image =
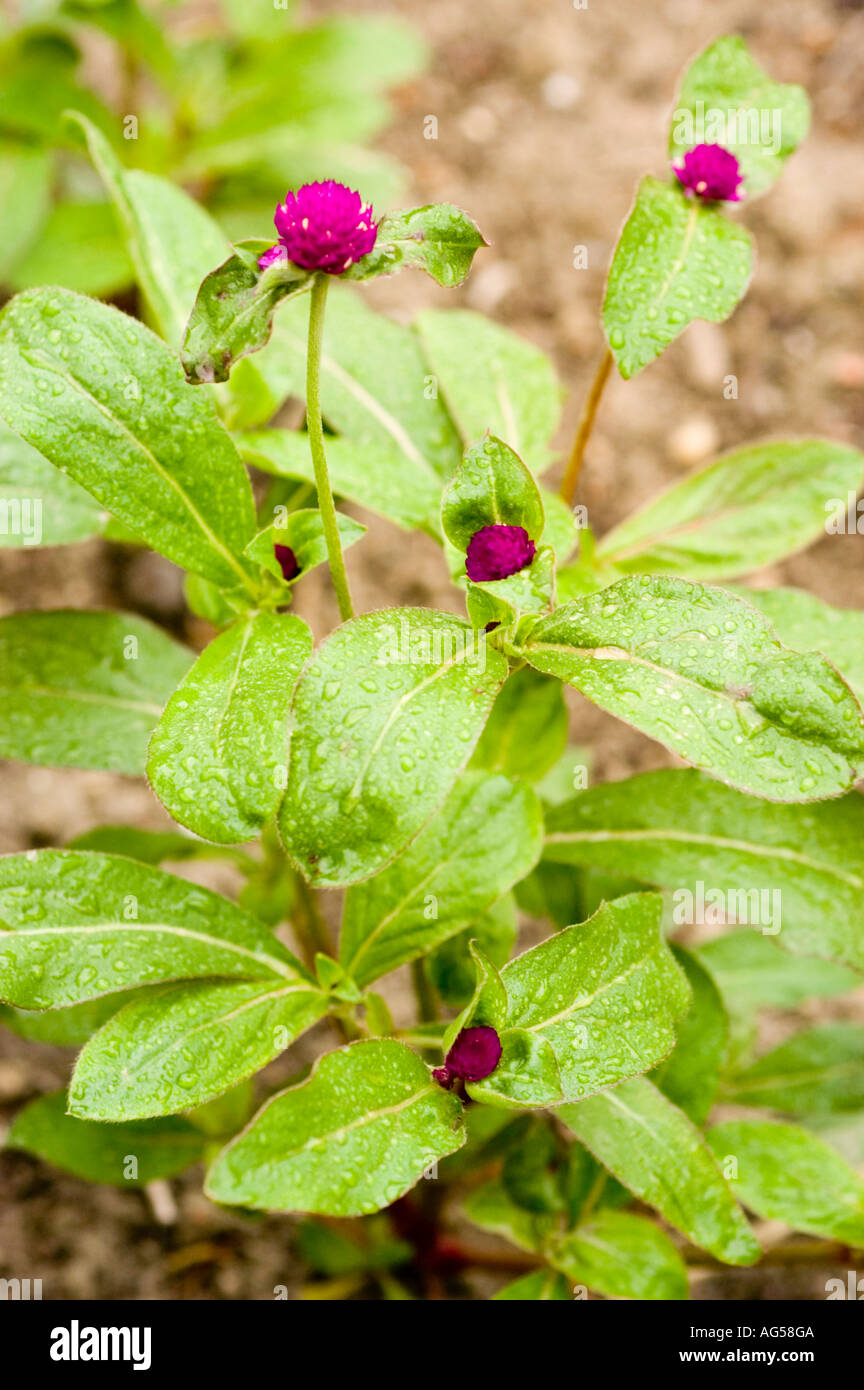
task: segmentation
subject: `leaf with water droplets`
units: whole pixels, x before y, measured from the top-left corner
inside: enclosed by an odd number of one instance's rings
[[[837,498],[845,512],[849,492],[857,493],[864,471],[864,453],[831,440],[809,439],[774,443],[736,450],[673,486],[604,536],[595,549],[595,564],[619,572],[673,573],[690,579],[717,580],[750,573],[796,552],[825,534],[828,500]]]
[[[864,704],[864,611],[835,607],[808,593],[789,587],[774,589],[735,589],[737,593],[765,614],[781,642],[797,651],[818,650],[837,667],[860,701]]]
[[[144,774],[147,741],[172,690],[188,671],[193,654],[141,617],[121,613],[57,610],[15,614],[0,619],[0,756],[34,764]]]
[[[275,811],[285,784],[289,711],[296,681],[312,649],[312,635],[306,624],[296,616],[257,612],[224,631],[207,647],[169,701],[150,742],[147,769],[152,788],[177,822],[210,840],[227,844],[255,838]]]
[[[212,977],[289,982],[308,977],[299,964],[265,927],[222,896],[146,865],[117,856],[64,850],[42,850],[0,858],[0,921],[7,930],[0,930],[0,998],[21,1008],[35,1009],[62,1008],[135,986],[181,979]]]
[[[339,1216],[363,1215],[382,1209],[404,1194],[435,1163],[465,1143],[460,1100],[434,1083],[427,1068],[409,1048],[393,1040],[360,1041],[320,1059],[308,1080],[270,1099],[242,1133],[218,1155],[208,1173],[206,1191],[214,1201],[268,1210],[299,1211]]]
[[[738,35],[724,35],[708,46],[686,70],[673,113],[669,144],[669,157],[677,162],[689,148],[701,143],[719,144],[736,155],[744,178],[744,192],[749,198],[765,190],[779,177],[785,162],[807,135],[810,119],[809,100],[801,86],[774,82],[749,54],[745,40]]]
[[[795,1230],[840,1241],[856,1247],[864,1246],[864,1182],[834,1148],[813,1134],[794,1125],[758,1120],[737,1120],[714,1126],[706,1136],[739,1199],[763,1219],[783,1222]]]
[[[170,559],[226,588],[248,583],[248,567],[239,557],[256,530],[251,486],[234,444],[218,420],[210,395],[187,386],[175,355],[142,324],[115,309],[66,290],[42,288],[19,293],[0,313],[0,415],[16,433],[95,497],[112,514]]]
[[[625,1186],[699,1246],[728,1264],[752,1264],[762,1253],[711,1152],[696,1126],[646,1078],[638,1076],[578,1104],[561,1107],[556,1113],[587,1149]]]
[[[521,526],[535,542],[542,536],[545,522],[543,503],[536,482],[517,454],[498,438],[488,435],[467,450],[452,481],[444,493],[441,514],[444,533],[453,545],[464,551],[475,533],[482,528],[495,525]]]
[[[831,957],[864,971],[864,941],[859,924],[864,883],[864,803],[858,795],[806,806],[776,806],[736,792],[691,770],[666,770],[592,788],[571,801],[548,811],[545,856],[561,863],[595,866],[613,873],[625,873],[676,892],[676,925],[701,921],[716,903],[707,893],[719,893],[722,916],[765,931],[764,948],[772,941],[801,956]],[[750,1000],[789,1008],[803,995],[769,991],[766,998],[758,992]],[[706,962],[711,966],[712,945],[705,948]],[[749,987],[743,979],[735,990]],[[778,952],[777,971],[784,963]]]
[[[653,1083],[698,1126],[703,1124],[714,1102],[721,1074],[726,1064],[729,1047],[729,1021],[721,994],[710,973],[695,955],[676,945],[673,950],[687,978],[692,996],[690,1007],[676,1027],[676,1045],[671,1054],[652,1075]]]
[[[657,1301],[682,1300],[688,1297],[687,1273],[682,1257],[667,1235],[649,1220],[626,1212],[600,1211],[573,1231],[550,1241],[546,1249],[547,1259],[573,1283],[587,1287],[608,1297]]]
[[[352,886],[346,895],[341,931],[340,960],[356,981],[362,986],[426,952],[463,929],[535,865],[542,842],[542,819],[538,801],[529,788],[516,785],[499,775],[476,772],[461,777],[438,812],[405,853],[367,883]]]
[[[18,1113],[6,1138],[6,1147],[28,1152],[63,1170],[87,1181],[136,1188],[157,1180],[174,1177],[204,1157],[207,1137],[186,1120],[178,1117],[122,1125],[98,1123],[74,1117],[66,1112],[66,1092],[60,1091],[33,1100]]]
[[[344,278],[352,280],[367,280],[379,275],[391,274],[403,268],[414,267],[423,270],[441,285],[451,287],[461,284],[469,273],[476,251],[488,244],[474,221],[465,212],[451,204],[442,203],[386,214],[379,223],[374,249],[348,270]]]
[[[349,884],[373,875],[404,850],[436,811],[470,756],[508,667],[504,658],[462,622],[448,614],[422,609],[391,609],[362,616],[339,627],[317,650],[298,683],[294,704],[287,790],[279,811],[279,829],[288,851],[310,880],[325,885]]]
[[[284,584],[291,584],[315,567],[327,561],[328,556],[321,513],[315,508],[304,508],[286,513],[284,507],[278,506],[276,520],[261,529],[246,549],[246,554]],[[336,512],[337,526],[343,551],[362,538],[367,528],[343,513]],[[290,548],[293,553],[297,569],[297,574],[287,579],[275,551],[277,545]]]
[[[93,1120],[120,1121],[169,1114],[202,1104],[260,1070],[327,1012],[327,996],[304,980],[271,980],[180,983],[148,991],[145,996],[123,1007],[85,1044],[69,1086],[70,1113]]]
[[[640,182],[634,205],[623,228],[610,269],[603,309],[603,321],[609,345],[622,376],[629,379],[651,362],[696,318],[719,323],[730,315],[747,288],[752,268],[753,247],[747,231],[696,198],[687,198],[681,189],[648,176]]]
[[[66,545],[102,534],[110,517],[96,500],[70,479],[59,473],[53,465],[0,421],[0,511],[6,523],[0,531],[0,548]]]
[[[838,795],[853,785],[864,762],[864,716],[857,701],[836,670],[816,652],[797,654],[781,646],[764,616],[742,600],[723,591],[667,577],[632,576],[588,597],[570,602],[536,623],[520,653],[537,669],[559,676],[600,706],[658,740],[681,757],[731,785],[775,801],[808,801]]]
[[[509,1001],[502,1031],[503,1060],[487,1079],[467,1086],[471,1098],[491,1104],[514,1107],[552,1106],[575,1100],[647,1070],[668,1055],[675,1043],[674,1023],[689,1006],[689,989],[661,933],[662,899],[656,894],[638,892],[606,904],[586,922],[565,929],[506,964],[500,975]]]
[[[462,309],[425,310],[414,320],[422,348],[464,448],[489,431],[516,451],[531,469],[541,473],[551,462],[550,441],[555,431],[560,414],[562,391],[549,358],[531,343],[479,314]]]

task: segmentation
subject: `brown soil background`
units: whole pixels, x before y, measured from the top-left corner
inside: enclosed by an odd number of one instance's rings
[[[639,379],[610,383],[588,456],[580,495],[599,534],[665,485],[729,447],[774,436],[819,433],[861,445],[864,422],[864,255],[860,115],[864,101],[864,11],[859,0],[785,0],[771,7],[746,0],[590,0],[583,11],[567,0],[499,0],[471,7],[462,0],[328,3],[306,6],[309,19],[331,12],[397,12],[412,21],[433,51],[429,72],[397,94],[395,121],[381,143],[413,172],[412,202],[450,200],[471,210],[491,243],[465,289],[444,293],[418,275],[373,287],[377,304],[403,319],[428,304],[461,304],[481,309],[553,355],[568,393],[559,440],[563,452],[602,345],[598,314],[606,268],[636,180],[646,169],[663,174],[666,124],[680,71],[691,55],[722,32],[741,32],[773,77],[804,84],[814,103],[814,130],[773,191],[742,214],[758,242],[759,258],[751,293],[726,326],[696,325]],[[236,1218],[214,1208],[200,1194],[196,1173],[170,1185],[176,1212],[160,1215],[144,1194],[88,1186],[17,1153],[0,1155],[0,1275],[43,1278],[45,1298],[271,1299],[276,1285],[299,1289],[288,1220]],[[0,612],[61,606],[126,608],[142,612],[203,645],[205,626],[184,617],[179,572],[156,555],[130,556],[95,542],[73,549],[0,552]],[[115,821],[159,829],[168,821],[146,786],[117,776],[6,765],[1,768],[0,852],[63,842],[96,824]],[[351,580],[360,610],[400,601],[459,609],[436,546],[374,522],[370,538],[348,554]],[[841,606],[864,606],[861,537],[830,537],[800,556],[757,577],[761,584],[793,583]],[[614,779],[667,761],[656,746],[574,698],[573,738],[594,745],[596,776]],[[70,1054],[19,1040],[0,1033],[0,1100],[6,1120],[28,1098],[63,1084]],[[733,1299],[824,1297],[825,1271],[720,1271],[697,1282],[696,1296]],[[311,576],[299,605],[320,634],[336,617],[323,582]],[[309,1045],[276,1063],[268,1079],[291,1074]],[[862,1019],[861,991],[830,1011]],[[739,378],[739,400],[724,401],[721,383],[729,371]],[[424,116],[438,117],[438,141],[424,140]],[[575,245],[588,247],[588,269],[572,268]],[[493,1286],[484,1277],[462,1295],[483,1298]],[[210,869],[207,882],[230,891],[230,878]],[[796,1019],[787,1015],[773,1021],[784,1032]]]

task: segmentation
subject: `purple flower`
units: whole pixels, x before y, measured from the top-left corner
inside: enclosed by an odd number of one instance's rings
[[[433,1077],[446,1089],[451,1089],[457,1079],[472,1082],[480,1081],[492,1073],[498,1065],[502,1054],[502,1046],[497,1031],[489,1026],[473,1026],[461,1031],[448,1052],[444,1066],[433,1071]]]
[[[737,157],[719,144],[700,144],[686,153],[681,164],[673,164],[673,170],[683,187],[707,201],[739,201],[743,195],[741,188],[742,177]]]
[[[258,262],[259,269],[263,271],[273,264],[286,259],[284,248],[280,244],[276,244],[259,257]]]
[[[364,205],[358,193],[333,180],[302,185],[296,193],[289,191],[283,204],[277,207],[274,218],[280,246],[269,249],[258,261],[261,269],[274,262],[279,254],[284,254],[290,262],[306,270],[339,275],[373,249],[377,235],[377,226],[373,220],[371,205]]]
[[[300,572],[300,567],[297,561],[295,553],[291,547],[276,543],[274,547],[275,557],[281,568],[284,580],[288,582],[294,579]]]
[[[468,578],[474,582],[504,579],[524,568],[531,563],[535,554],[535,544],[523,527],[498,524],[481,528],[471,538],[466,553],[466,569]]]

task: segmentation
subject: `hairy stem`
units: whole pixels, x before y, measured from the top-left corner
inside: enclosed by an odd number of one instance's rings
[[[325,306],[329,281],[327,275],[319,274],[314,281],[311,292],[307,362],[307,426],[317,492],[318,505],[323,526],[331,575],[342,621],[353,618],[353,611],[325,453],[320,397],[320,370]]]
[[[560,496],[570,506],[573,502],[586,446],[592,430],[601,398],[613,364],[613,355],[607,347],[597,369],[582,410],[572,451],[560,490]]]
[[[411,964],[412,980],[418,1008],[418,1015],[420,1023],[434,1022],[437,1017],[437,1012],[435,992],[427,974],[423,959],[416,959]]]

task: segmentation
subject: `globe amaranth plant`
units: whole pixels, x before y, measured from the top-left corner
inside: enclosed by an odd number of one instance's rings
[[[9,1142],[100,1182],[149,1181],[207,1159],[206,1192],[224,1205],[307,1214],[299,1249],[317,1272],[393,1298],[491,1257],[455,1229],[463,1217],[512,1241],[519,1279],[496,1296],[529,1301],[592,1293],[652,1300],[687,1296],[687,1263],[753,1264],[762,1255],[751,1215],[821,1238],[828,1252],[864,1245],[864,1184],[830,1140],[844,1113],[864,1108],[864,1029],[848,1023],[804,1028],[768,1054],[753,1055],[757,1011],[856,988],[863,968],[864,811],[854,786],[864,759],[862,618],[790,589],[719,588],[814,541],[860,485],[864,456],[833,440],[780,441],[739,449],[673,487],[597,541],[570,505],[592,419],[612,364],[627,378],[643,368],[695,318],[724,319],[745,291],[751,239],[730,213],[768,187],[807,128],[804,93],[772,82],[733,37],[715,42],[686,73],[674,117],[667,179],[643,179],[613,257],[603,314],[607,343],[559,497],[536,480],[549,465],[561,394],[550,363],[534,348],[473,312],[430,309],[405,327],[370,310],[362,282],[414,265],[445,286],[460,283],[484,240],[469,217],[447,204],[381,216],[335,180],[290,191],[275,213],[276,240],[240,243],[196,270],[200,285],[178,359],[170,329],[195,267],[200,207],[125,172],[87,120],[78,121],[120,215],[151,328],[107,306],[55,288],[22,292],[0,315],[0,404],[10,476],[42,503],[46,544],[101,530],[152,547],[186,569],[189,605],[220,631],[198,656],[135,615],[110,612],[25,612],[0,619],[4,693],[0,752],[32,762],[142,774],[185,834],[102,826],[68,845],[0,859],[0,991],[8,1024],[25,1035],[81,1047],[67,1091],[24,1107]],[[407,606],[354,615],[343,551],[364,538],[345,501],[439,540],[468,616]],[[564,685],[656,740],[689,765],[587,787],[588,753],[569,743]],[[291,608],[294,584],[326,561],[342,621],[320,644]],[[324,1054],[268,1099],[249,1080],[317,1023]],[[217,856],[237,866],[244,884],[236,903],[158,866]],[[418,1010],[395,1023],[378,981],[410,965]],[[304,430],[269,425],[289,395],[306,400]],[[528,950],[516,948],[519,911],[545,926]],[[701,945],[688,928],[707,916],[732,925]],[[270,479],[257,513],[244,460]],[[711,1124],[716,1100],[736,1102],[739,1118]],[[336,890],[342,895],[338,945],[329,927]]]

